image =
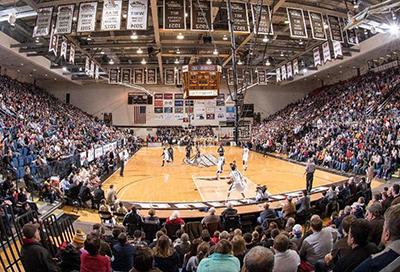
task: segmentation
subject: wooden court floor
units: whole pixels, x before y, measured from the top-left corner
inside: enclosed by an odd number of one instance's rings
[[[123,201],[148,202],[188,202],[218,200],[226,200],[227,191],[229,186],[224,180],[213,180],[216,170],[216,166],[202,168],[188,165],[183,162],[185,154],[185,147],[174,147],[174,162],[161,167],[162,159],[162,148],[152,147],[143,147],[126,164],[123,178],[117,171],[105,181],[103,188],[106,190],[113,183],[118,193],[118,198]],[[242,155],[242,149],[238,147],[225,147],[225,157],[226,163],[222,176],[229,176],[229,163],[236,159],[239,170],[245,176],[248,183],[245,197],[254,197],[256,184],[267,185],[269,193],[276,194],[305,189],[304,166],[271,157],[265,157],[261,154],[254,152],[250,152],[249,166],[247,171],[243,170],[241,159]],[[320,186],[325,185],[346,179],[346,177],[323,171],[317,170],[314,177],[314,186]],[[217,147],[201,147],[202,154],[212,154],[217,157]],[[240,198],[240,194],[236,193],[231,195],[230,199]]]

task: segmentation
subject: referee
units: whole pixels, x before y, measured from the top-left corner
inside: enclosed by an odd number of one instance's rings
[[[313,179],[315,170],[316,167],[312,158],[308,159],[305,170],[306,180],[306,188],[307,192],[311,192],[312,188]]]

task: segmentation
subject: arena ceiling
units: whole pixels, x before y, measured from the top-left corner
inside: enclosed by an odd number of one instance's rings
[[[89,79],[82,70],[85,65],[85,56],[91,56],[105,73],[109,68],[116,66],[121,67],[140,66],[144,58],[148,67],[158,67],[161,72],[165,67],[197,63],[203,64],[209,59],[214,63],[228,68],[231,64],[231,48],[230,33],[226,30],[202,31],[170,31],[162,29],[163,5],[163,0],[149,0],[148,26],[146,30],[132,32],[125,29],[126,23],[127,3],[123,4],[122,13],[121,30],[115,31],[99,31],[102,11],[102,4],[97,6],[96,31],[89,33],[74,31],[66,36],[69,42],[74,43],[77,51],[74,65],[63,63],[59,58],[48,52],[49,44],[49,37],[37,39],[31,38],[36,19],[35,11],[39,8],[51,6],[55,7],[66,4],[78,4],[89,0],[61,0],[57,1],[39,0],[2,0],[0,6],[0,24],[1,30],[21,43],[13,45],[22,53],[26,53],[28,57],[32,56],[43,56],[52,61],[51,68],[65,67],[65,74],[72,74],[72,79]],[[290,36],[286,7],[299,8],[319,12],[325,15],[332,15],[347,18],[370,6],[382,3],[378,0],[335,1],[331,0],[259,0],[250,0],[245,3],[264,4],[270,5],[274,34],[268,36],[251,33],[235,33],[235,37],[238,57],[244,66],[259,67],[272,71],[280,65],[297,57],[301,60],[302,65],[310,66],[313,61],[313,48],[320,46],[323,42],[312,38],[302,39],[295,39]],[[15,26],[11,26],[6,19],[12,10],[18,10],[18,15]],[[343,48],[343,57],[349,57],[357,48],[344,43]],[[371,31],[360,29],[358,38],[362,41],[374,35]],[[217,10],[213,24],[226,20],[224,16],[220,16]],[[213,6],[225,5],[225,1],[219,0],[213,0]],[[389,20],[390,14],[379,15],[379,20]],[[183,35],[184,39],[176,39],[179,33]],[[190,16],[185,19],[189,25]],[[270,63],[269,67],[264,66],[266,62]],[[163,73],[159,73],[162,81]],[[216,49],[219,54],[213,54]],[[75,14],[79,11],[75,7]]]

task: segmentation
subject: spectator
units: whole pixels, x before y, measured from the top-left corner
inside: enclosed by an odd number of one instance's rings
[[[246,254],[246,255],[244,259],[243,270],[242,268],[241,272],[257,272],[261,271],[266,272],[272,272],[274,267],[274,256],[271,250],[264,247],[258,246],[253,248]]]
[[[215,247],[214,253],[210,256],[206,258],[202,259],[198,267],[197,272],[211,272],[215,271],[222,272],[240,272],[240,263],[238,259],[232,255],[232,246],[230,242],[222,238]]]
[[[72,242],[67,244],[64,246],[62,245],[60,249],[61,250],[60,257],[61,261],[60,266],[62,272],[79,271],[80,267],[80,255],[84,252],[83,248],[86,237],[85,233],[82,230],[78,229],[75,234]]]
[[[40,226],[37,224],[33,224],[29,223],[24,225],[22,229],[23,239],[23,243],[21,251],[21,261],[25,271],[34,272],[42,272],[46,271],[51,272],[56,272],[60,271],[60,269],[51,257],[50,253],[40,244],[41,240],[39,230]]]
[[[127,208],[124,206],[122,202],[118,202],[118,208],[116,209],[116,213],[122,214],[126,215],[128,212]]]
[[[81,261],[80,272],[110,272],[111,270],[110,261],[110,257],[106,256],[99,255],[100,245],[100,239],[95,235],[89,234],[84,244],[84,249],[87,251],[81,254]]]
[[[216,209],[213,207],[211,207],[208,212],[209,212],[209,215],[205,216],[202,220],[201,223],[205,226],[207,226],[209,224],[220,224],[220,217],[216,215],[215,216]]]
[[[245,241],[242,236],[234,236],[232,239],[231,244],[232,242],[232,252],[235,257],[238,258],[238,259],[240,263],[240,267],[242,267],[245,254],[247,250],[246,246]]]
[[[177,211],[173,211],[171,215],[172,216],[169,216],[166,220],[166,224],[169,225],[169,224],[174,225],[179,225],[183,226],[185,223],[183,219],[179,217],[179,212]]]
[[[382,242],[385,246],[384,250],[376,254],[371,256],[359,265],[354,271],[355,272],[371,271],[370,272],[380,271],[383,269],[400,256],[400,204],[391,207],[385,212],[384,219],[384,226],[382,236]]]
[[[137,251],[137,252],[134,257],[134,268],[131,269],[130,272],[162,272],[158,268],[154,267],[154,255],[152,250],[148,248],[142,248]]]
[[[328,230],[321,228],[323,227],[323,223],[321,219],[318,215],[313,215],[310,220],[310,225],[312,232],[312,234],[306,238],[304,240],[300,249],[299,253],[301,257],[314,266],[318,261],[323,261],[324,257],[332,250],[333,242],[332,233]]]
[[[126,272],[127,272],[133,267],[134,247],[131,245],[127,243],[127,237],[125,233],[120,233],[118,237],[118,241],[119,243],[113,246],[113,260],[111,264],[113,271]]]
[[[371,255],[377,252],[377,248],[375,244],[368,242],[368,237],[370,228],[367,220],[363,219],[356,219],[350,224],[350,229],[348,235],[348,244],[352,249],[348,255],[344,256],[338,260],[333,268],[333,272],[347,272],[351,272],[361,263]]]
[[[135,230],[141,229],[143,223],[143,219],[142,218],[138,213],[136,206],[133,206],[130,212],[126,214],[125,218],[123,220],[123,224],[127,229],[128,233],[131,235],[133,234]]]
[[[382,216],[382,205],[378,202],[374,203],[373,203],[367,207],[366,218],[369,222],[370,231],[369,234],[368,240],[378,246],[380,244],[381,240],[382,232],[383,230],[384,220]]]
[[[154,250],[155,262],[155,266],[164,272],[178,272],[179,270],[178,266],[179,258],[178,254],[176,252],[172,246],[169,238],[165,235],[163,235],[157,240],[157,244]]]
[[[274,267],[273,272],[297,272],[298,268],[300,264],[300,258],[296,251],[289,248],[290,241],[288,237],[284,234],[280,234],[274,239],[274,243],[273,247],[276,252],[274,258]]]
[[[207,253],[210,247],[208,243],[204,242],[202,242],[197,248],[197,254],[194,256],[190,257],[187,263],[186,268],[186,272],[196,272],[200,262],[203,259],[207,256]]]
[[[227,217],[232,216],[236,216],[238,211],[234,208],[232,203],[228,201],[226,209],[221,213],[221,217],[225,219]]]
[[[270,203],[266,202],[263,207],[265,209],[259,214],[261,215],[257,218],[257,222],[260,224],[261,224],[267,219],[274,219],[276,218],[276,214],[274,209],[271,209],[269,204]]]
[[[99,206],[101,200],[105,199],[105,194],[103,189],[102,188],[101,184],[99,185],[98,185],[96,189],[93,192],[93,199],[95,206]]]
[[[144,219],[144,222],[147,224],[154,224],[158,226],[160,225],[160,221],[158,217],[154,214],[156,214],[155,210],[151,208],[148,212],[148,216]]]
[[[108,189],[106,196],[106,200],[109,206],[114,207],[115,203],[117,200],[117,195],[115,189],[114,191],[114,186],[112,183],[109,187],[109,191]]]

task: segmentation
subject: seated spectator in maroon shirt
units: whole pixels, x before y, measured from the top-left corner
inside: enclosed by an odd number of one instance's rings
[[[103,256],[99,255],[100,245],[100,239],[95,236],[96,235],[89,234],[84,244],[84,248],[87,252],[81,253],[81,261],[80,272],[111,272],[111,265],[110,260],[108,256]]]

